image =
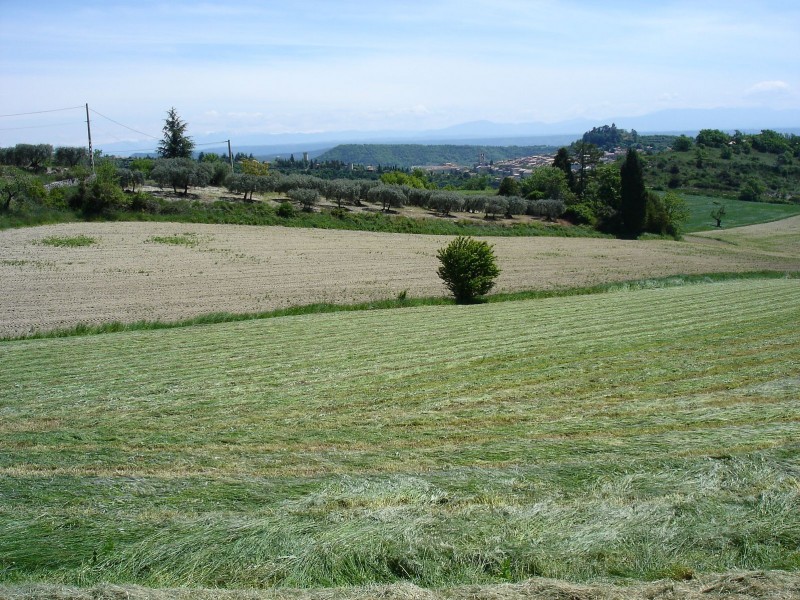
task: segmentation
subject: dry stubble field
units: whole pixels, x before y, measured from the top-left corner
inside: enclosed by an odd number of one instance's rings
[[[0,305],[0,336],[11,336],[74,326],[80,323],[132,322],[142,320],[177,320],[214,312],[253,312],[319,302],[346,303],[392,298],[405,289],[411,297],[446,295],[446,290],[436,275],[436,250],[447,242],[448,237],[270,227],[158,223],[78,223],[0,231],[0,277],[3,301]],[[689,236],[684,242],[570,238],[491,238],[502,270],[496,291],[562,288],[669,275],[729,271],[800,270],[800,216],[775,223]],[[70,237],[91,236],[97,243],[82,247],[57,247],[40,243],[50,236]]]

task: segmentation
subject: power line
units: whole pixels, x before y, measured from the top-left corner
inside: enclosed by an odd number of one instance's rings
[[[147,148],[149,149],[140,149],[128,150],[124,150],[125,153],[137,153],[145,152],[154,154],[158,151],[152,148]]]
[[[77,122],[70,122],[68,123],[63,123],[43,125],[31,126],[18,127],[10,128],[0,128],[0,131],[9,131],[27,129],[42,128],[59,127],[57,126],[75,125]]]
[[[55,112],[79,109],[83,108],[83,106],[78,106],[76,107],[70,107],[55,109],[37,111],[20,113],[12,114],[0,115],[0,117],[8,117],[23,116],[39,114]]]
[[[137,130],[112,119],[106,116],[91,108],[89,110],[97,115],[102,117],[115,124],[150,138],[158,140],[161,138],[156,137],[144,132]]]

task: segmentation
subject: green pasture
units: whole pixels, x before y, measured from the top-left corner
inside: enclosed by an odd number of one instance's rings
[[[800,204],[780,204],[760,202],[750,202],[719,197],[681,194],[687,202],[690,213],[689,218],[682,231],[689,233],[716,229],[716,221],[710,217],[710,213],[715,207],[714,202],[722,203],[726,208],[726,213],[722,220],[722,230],[743,226],[779,220],[800,214]]]
[[[687,578],[701,572],[800,568],[800,332],[797,327],[800,286],[798,279],[755,279],[466,306],[425,306],[391,310],[308,315],[161,330],[0,342],[0,584],[40,581],[88,586],[101,582],[133,583],[155,587],[310,587],[408,581],[427,586],[514,581],[537,575],[570,580]]]

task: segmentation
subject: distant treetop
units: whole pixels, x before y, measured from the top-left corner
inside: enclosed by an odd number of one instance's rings
[[[628,131],[624,129],[619,129],[613,122],[611,126],[607,125],[592,128],[592,130],[585,133],[582,138],[583,142],[593,144],[599,148],[606,150],[610,150],[620,147],[629,147],[638,143],[639,139],[638,133],[634,130]]]

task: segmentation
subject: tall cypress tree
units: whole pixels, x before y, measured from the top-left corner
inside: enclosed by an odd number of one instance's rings
[[[558,150],[558,151],[554,159],[552,166],[563,171],[565,174],[569,188],[574,191],[575,185],[575,178],[572,169],[572,162],[567,148],[563,147]]]
[[[636,238],[644,231],[646,222],[647,198],[644,182],[642,164],[637,152],[632,147],[627,153],[625,161],[621,167],[621,201],[620,212],[622,232],[626,237]]]

